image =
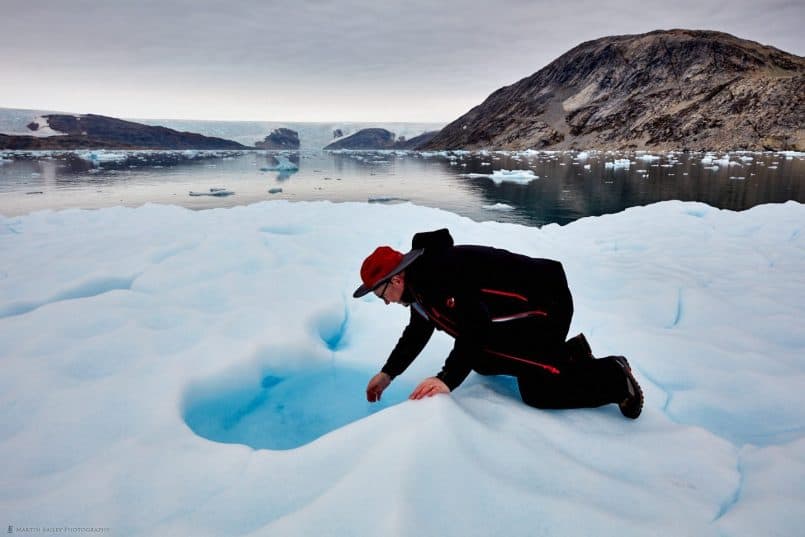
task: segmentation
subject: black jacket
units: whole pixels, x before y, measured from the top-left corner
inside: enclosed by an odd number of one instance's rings
[[[484,374],[506,374],[519,376],[538,370],[559,375],[561,364],[561,348],[568,331],[572,314],[572,301],[562,265],[554,260],[533,258],[492,247],[464,245],[455,246],[447,229],[415,234],[411,248],[424,248],[424,253],[405,270],[405,296],[412,300],[410,321],[382,370],[393,378],[403,372],[423,349],[435,329],[443,330],[455,338],[455,344],[438,376],[451,390],[457,387],[473,369]]]

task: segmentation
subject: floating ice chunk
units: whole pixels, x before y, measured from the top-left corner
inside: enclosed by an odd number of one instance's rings
[[[404,198],[392,197],[371,197],[367,199],[369,203],[387,203],[406,202],[411,201]]]
[[[584,151],[577,153],[576,158],[579,160],[586,160],[588,159],[590,155],[589,152],[585,151]]]
[[[498,211],[509,211],[514,210],[513,206],[503,203],[496,203],[489,205],[484,205],[481,207],[487,210]]]
[[[527,183],[540,178],[530,170],[508,170],[502,169],[500,170],[495,170],[490,174],[472,173],[460,174],[463,176],[473,178],[487,177],[493,180],[497,184],[504,182],[510,182]]]
[[[264,167],[260,167],[260,171],[285,171],[298,170],[299,166],[289,160],[286,156],[282,155],[275,155],[274,158],[277,162],[277,164]],[[364,159],[358,156],[359,160],[363,160]]]
[[[91,151],[79,151],[75,153],[77,157],[95,164],[99,164],[109,162],[124,162],[131,154],[122,152],[114,152],[103,150],[93,150]]]
[[[786,159],[790,160],[796,157],[797,158],[801,158],[805,157],[805,152],[793,151],[784,151],[780,152],[780,154],[785,155]]]
[[[661,157],[656,155],[648,154],[642,154],[635,157],[646,162],[651,162],[660,160]]]
[[[203,196],[226,197],[234,194],[235,193],[224,188],[210,188],[208,192],[200,192],[190,191],[189,194],[191,196]]]
[[[621,168],[628,169],[632,162],[628,159],[617,159],[612,162],[605,162],[605,169],[616,169]]]
[[[586,164],[583,166],[585,170],[591,170],[591,166],[590,164]]]
[[[745,177],[743,176],[730,176],[729,179],[732,180],[745,180]]]

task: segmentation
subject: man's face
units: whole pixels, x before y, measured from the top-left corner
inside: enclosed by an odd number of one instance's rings
[[[385,284],[377,288],[374,292],[377,297],[381,299],[387,304],[394,303],[403,304],[401,299],[404,291],[404,280],[402,275],[395,275]]]

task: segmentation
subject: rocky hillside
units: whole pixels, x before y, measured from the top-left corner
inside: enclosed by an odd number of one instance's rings
[[[382,128],[365,128],[345,138],[338,140],[324,147],[324,150],[348,149],[353,150],[383,150],[394,149],[411,150],[418,149],[429,142],[437,133],[437,131],[426,132],[407,140],[404,137],[396,138],[395,133]]]
[[[536,148],[564,149],[581,148],[618,149],[764,150],[805,149],[805,58],[719,32],[682,30],[669,30],[637,35],[607,37],[578,45],[535,74],[496,91],[481,104],[447,126],[424,147],[428,149],[483,148],[516,149]]]
[[[47,126],[33,122],[27,126],[32,131],[47,128],[62,134],[51,136],[14,136],[0,135],[0,149],[56,149],[63,150],[84,148],[129,149],[199,149],[208,150],[231,149],[247,149],[247,147],[231,140],[204,136],[196,133],[182,132],[163,127],[151,126],[104,116],[90,114],[84,115],[50,114],[42,117],[47,121]]]
[[[256,147],[260,149],[275,150],[294,150],[299,149],[300,145],[299,135],[296,131],[286,128],[279,128],[274,130],[261,142],[254,143]]]

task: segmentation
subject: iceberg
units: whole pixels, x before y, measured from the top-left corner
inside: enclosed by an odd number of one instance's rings
[[[502,169],[500,170],[495,170],[491,173],[487,174],[483,173],[464,173],[458,175],[470,178],[480,178],[484,177],[492,179],[497,184],[504,182],[528,183],[539,178],[532,170],[510,170]]]
[[[50,211],[0,218],[0,395],[0,456],[4,462],[0,512],[11,527],[106,527],[111,535],[375,536],[379,534],[461,536],[603,535],[792,536],[801,534],[805,499],[805,361],[805,300],[805,206],[796,202],[758,206],[737,214],[698,203],[666,202],[542,228],[469,220],[446,211],[404,204],[275,201],[227,209],[195,211],[169,206]],[[585,332],[596,355],[626,354],[646,392],[646,406],[639,421],[625,420],[616,407],[557,411],[532,409],[521,402],[510,378],[472,375],[454,393],[420,401],[405,399],[412,385],[438,371],[453,342],[439,332],[378,407],[364,401],[364,382],[379,369],[409,318],[405,308],[387,306],[372,296],[352,300],[362,259],[380,243],[407,250],[414,232],[448,227],[458,243],[484,244],[563,261],[576,304],[571,333]]]
[[[272,157],[277,161],[277,163],[269,166],[261,167],[259,171],[295,171],[299,169],[299,166],[293,162],[289,160],[289,158],[283,155],[279,154]]]
[[[227,197],[235,194],[235,193],[224,188],[212,187],[214,188],[210,188],[208,192],[204,192],[190,191],[189,195],[194,197],[199,196]]]
[[[485,205],[481,206],[485,209],[495,211],[510,211],[515,209],[514,207],[508,204],[502,203],[494,203],[496,204]]]
[[[616,159],[611,162],[605,162],[605,169],[626,169],[630,168],[631,162],[628,158],[624,159]]]

